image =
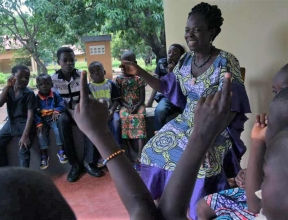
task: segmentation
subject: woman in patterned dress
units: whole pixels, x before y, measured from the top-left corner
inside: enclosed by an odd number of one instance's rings
[[[174,170],[187,144],[189,137],[193,131],[194,117],[194,109],[200,97],[215,93],[222,88],[223,84],[224,74],[229,71],[232,75],[232,100],[231,111],[233,112],[230,125],[221,133],[215,142],[214,146],[207,154],[199,171],[198,176],[191,199],[190,206],[190,216],[195,220],[197,219],[196,212],[196,205],[199,199],[209,194],[229,188],[227,178],[235,177],[240,169],[240,159],[245,152],[246,148],[240,138],[241,133],[244,129],[244,124],[247,118],[244,114],[250,112],[249,102],[240,72],[240,66],[238,60],[232,54],[216,48],[212,44],[216,36],[220,33],[223,20],[220,9],[216,6],[212,6],[207,3],[200,3],[193,8],[189,14],[185,30],[185,39],[190,51],[184,54],[173,71],[160,79],[156,79],[150,75],[138,66],[128,61],[121,61],[130,74],[137,74],[141,77],[154,89],[161,92],[174,103],[179,102],[185,105],[185,109],[182,114],[168,123],[144,146],[141,157],[141,176],[151,193],[154,199],[160,198],[166,185]],[[183,99],[184,96],[186,100],[186,105]]]
[[[138,149],[138,157],[133,165],[138,172],[140,168],[139,164],[140,162],[141,152],[144,145],[144,141],[146,137],[146,129],[145,118],[146,112],[144,103],[145,99],[145,82],[139,76],[135,76],[127,74],[124,67],[122,74],[117,77],[115,81],[116,85],[120,92],[121,96],[120,104],[121,104],[120,114],[122,133],[122,138],[128,140],[128,145],[132,146],[129,141],[129,139],[136,140]],[[136,63],[136,58],[134,53],[130,51],[127,51],[122,54],[121,58]]]

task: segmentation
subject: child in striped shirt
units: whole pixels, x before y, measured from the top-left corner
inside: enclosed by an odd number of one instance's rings
[[[108,108],[109,112],[108,123],[110,129],[119,147],[120,147],[121,141],[121,130],[119,113],[115,111],[118,105],[118,101],[121,97],[115,83],[108,79],[105,79],[106,71],[105,71],[102,63],[97,61],[93,61],[88,67],[92,81],[89,85],[89,89],[92,96],[99,101],[101,99],[106,101]]]

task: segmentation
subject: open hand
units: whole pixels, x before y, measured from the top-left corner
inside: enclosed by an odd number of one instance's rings
[[[60,115],[60,113],[56,112],[55,111],[52,115],[52,119],[53,121],[57,121]]]
[[[133,105],[131,108],[130,113],[132,114],[136,114],[140,106],[136,104],[137,105]]]
[[[90,134],[93,135],[98,132],[104,130],[103,127],[107,127],[108,129],[108,110],[106,106],[98,101],[94,99],[90,99],[88,95],[89,94],[89,90],[87,82],[87,71],[83,70],[81,74],[80,89],[80,94],[81,98],[79,103],[75,106],[74,115],[74,119],[82,132],[88,135]]]
[[[248,169],[242,169],[242,171],[241,169],[235,179],[237,186],[241,188],[245,189],[245,184],[246,174],[246,170]]]
[[[210,141],[218,136],[229,124],[231,120],[231,88],[230,90],[231,84],[231,74],[227,73],[225,75],[224,82],[222,90],[217,92],[215,95],[210,95],[207,97],[202,97],[199,99],[194,111],[194,128],[193,132],[197,132],[200,136],[198,137],[203,140]]]
[[[29,149],[31,143],[28,135],[22,135],[21,139],[20,137],[19,146],[20,148],[24,148]]]
[[[268,122],[267,118],[267,114],[263,113],[264,114],[258,115],[256,116],[256,120],[251,132],[251,138],[254,139],[265,140],[265,135],[267,127]]]
[[[140,66],[133,62],[125,60],[121,60],[121,65],[118,67],[122,68],[125,73],[131,75],[135,75],[139,73],[142,69]]]
[[[16,78],[12,75],[7,79],[7,85],[8,87],[12,87],[15,83],[16,82]]]

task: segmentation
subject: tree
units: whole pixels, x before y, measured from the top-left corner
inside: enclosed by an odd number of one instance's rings
[[[37,40],[37,36],[41,27],[41,20],[37,20],[31,16],[32,12],[31,8],[23,6],[26,6],[22,1],[18,0],[2,0],[0,7],[0,25],[2,34],[8,34],[7,36],[12,39],[19,44],[23,46],[23,48],[29,52],[29,53],[34,59],[39,67],[43,72],[47,71],[45,66],[40,59],[37,49],[38,44]]]
[[[51,20],[52,25],[56,22],[63,25],[68,30],[72,31],[76,37],[89,34],[96,34],[94,35],[111,33],[115,36],[117,36],[122,40],[124,45],[131,45],[132,48],[146,47],[151,47],[152,51],[158,59],[166,56],[166,41],[164,23],[163,3],[162,0],[114,0],[65,0],[59,1],[56,1],[61,3],[63,9],[59,10]],[[50,0],[51,4],[55,0]]]
[[[57,48],[65,44],[72,44],[79,43],[81,36],[91,33],[99,34],[100,33],[112,33],[117,35],[129,45],[134,45],[134,48],[146,48],[150,46],[157,59],[166,56],[166,46],[163,10],[162,1],[154,0],[74,0],[1,0],[0,9],[0,35],[6,35],[20,42],[25,50],[33,57],[39,67],[39,72],[48,72],[43,62],[47,55],[54,56]]]
[[[125,50],[129,50],[134,52],[136,54],[137,58],[141,58],[145,59],[146,56],[149,51],[151,51],[151,47],[146,45],[144,41],[145,40],[141,40],[138,44],[130,43],[129,44],[129,40],[125,40],[130,38],[124,34],[124,35],[120,36],[119,32],[115,33],[117,34],[113,34],[112,38],[111,49],[112,56],[115,58],[120,59],[121,55]]]
[[[82,7],[86,2],[79,0],[70,6],[71,1],[45,0],[1,0],[0,9],[0,35],[8,35],[8,37],[18,42],[28,54],[33,57],[37,64],[37,72],[47,73],[47,69],[44,64],[47,55],[53,57],[57,48],[65,44],[73,44],[79,41],[81,34],[88,31],[81,27],[78,22],[84,18],[83,22],[88,25],[94,22],[90,15],[85,17],[85,13],[89,14],[89,10]],[[74,12],[78,10],[81,17]],[[19,51],[21,54],[23,51]]]
[[[116,33],[120,32],[119,37],[124,40],[127,44],[136,45],[145,43],[144,44],[151,47],[152,51],[156,56],[157,62],[159,58],[166,57],[166,42],[164,22],[163,3],[161,0],[129,0],[131,1],[123,0],[111,0],[109,1],[104,0],[98,1],[97,6],[95,9],[98,16],[104,14],[106,18],[105,24],[102,27],[102,32],[107,33]]]

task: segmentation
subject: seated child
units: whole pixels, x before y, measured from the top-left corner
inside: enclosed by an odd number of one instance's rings
[[[12,76],[8,78],[7,83],[0,95],[0,107],[7,103],[8,120],[0,131],[0,166],[4,166],[8,165],[7,157],[5,148],[15,136],[18,140],[20,166],[25,167],[29,167],[30,163],[30,150],[35,133],[33,122],[35,103],[35,95],[33,91],[27,87],[29,80],[30,76],[30,72],[29,68],[23,65],[17,65],[12,68]]]
[[[41,169],[46,169],[49,165],[49,158],[47,152],[49,145],[49,132],[51,127],[55,135],[56,143],[59,149],[57,155],[59,158],[60,163],[67,163],[68,161],[65,152],[63,148],[63,143],[61,139],[57,125],[57,121],[59,116],[60,116],[61,112],[65,111],[65,107],[64,102],[61,96],[57,93],[51,90],[52,86],[53,86],[51,76],[47,74],[39,74],[36,79],[37,87],[39,91],[36,97],[36,106],[37,110],[35,116],[36,125],[37,131],[38,141],[40,148],[41,159],[40,166]]]
[[[198,202],[198,214],[200,219],[209,219],[217,216],[221,217],[225,217],[225,219],[234,219],[237,217],[243,219],[254,219],[257,215],[253,213],[259,213],[260,209],[260,201],[254,193],[259,190],[263,179],[263,171],[261,170],[263,166],[263,162],[266,146],[265,141],[267,144],[278,131],[288,125],[286,114],[288,113],[286,109],[282,106],[288,103],[288,78],[288,65],[285,65],[274,76],[272,82],[272,90],[275,95],[285,88],[282,94],[281,103],[277,101],[279,98],[277,94],[270,105],[269,121],[265,139],[265,134],[267,117],[265,120],[265,114],[256,117],[256,122],[251,133],[252,144],[251,149],[245,183],[245,190],[241,188],[235,188],[210,195]],[[270,136],[270,130],[273,130],[273,134]],[[270,128],[270,124],[274,124],[272,128]],[[286,90],[287,97],[284,95]],[[280,116],[277,118],[274,116]]]
[[[67,111],[62,113],[59,117],[57,123],[60,135],[61,136],[68,160],[71,167],[70,171],[67,176],[67,182],[73,182],[77,181],[80,177],[81,172],[83,166],[85,171],[90,175],[94,177],[100,177],[105,173],[97,167],[98,156],[97,149],[94,147],[92,142],[84,134],[84,153],[83,151],[84,160],[80,160],[77,154],[76,149],[73,138],[73,132],[72,128],[75,124],[73,117],[73,113],[75,106],[80,100],[80,77],[81,71],[75,68],[75,53],[71,48],[67,47],[62,47],[57,50],[57,61],[61,68],[51,75],[53,86],[53,91],[57,91],[64,100],[65,106]]]
[[[162,94],[153,89],[150,98],[147,103],[146,107],[152,107],[153,101],[155,100],[158,104],[155,109],[155,118],[154,116],[155,124],[155,130],[157,131],[161,129],[166,123],[167,118],[172,115],[176,113],[182,113],[183,109],[181,107],[175,105],[168,99]],[[155,70],[155,73],[159,79],[164,76],[168,73],[173,71],[174,68],[177,64],[181,56],[185,53],[185,49],[179,44],[172,44],[169,48],[167,56],[167,58],[163,58],[158,61],[157,66]]]
[[[103,99],[107,105],[109,112],[108,124],[111,131],[119,147],[120,147],[121,143],[121,133],[120,120],[119,113],[115,111],[118,105],[118,101],[121,97],[115,83],[108,79],[105,79],[106,71],[105,71],[102,63],[97,61],[95,61],[90,64],[88,68],[90,73],[90,75],[93,81],[89,84],[89,89],[93,97],[94,98],[98,100]]]
[[[144,103],[145,99],[145,82],[138,76],[129,75],[125,72],[125,68],[123,68],[122,75],[117,76],[115,81],[121,95],[120,104],[121,105],[120,114],[122,130],[122,138],[127,139],[128,146],[130,146],[129,138],[133,140],[132,145],[133,147],[138,145],[138,155],[134,165],[136,170],[140,171],[140,163],[141,153],[144,146],[144,141],[146,137],[146,130],[145,117],[146,111]],[[128,60],[132,62],[137,63],[135,54],[130,51],[126,51],[121,55],[121,60]],[[138,143],[133,142],[138,139]]]

